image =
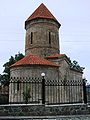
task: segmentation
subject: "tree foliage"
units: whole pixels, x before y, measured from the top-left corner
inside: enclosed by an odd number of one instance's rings
[[[0,73],[0,80],[3,84],[3,81],[5,84],[5,81],[9,81],[10,75],[10,66],[24,57],[25,56],[21,53],[17,53],[19,54],[15,54],[14,58],[12,55],[10,58],[8,62],[7,62],[3,65],[4,69],[3,73],[4,73],[2,76]]]
[[[75,61],[71,62],[70,66],[71,68],[76,70],[80,72],[84,72],[82,71],[86,68],[80,66],[77,61],[73,60]]]
[[[29,99],[31,98],[30,91],[30,86],[25,85],[27,86],[26,87],[23,93],[23,97],[25,101],[26,105],[27,104]]]

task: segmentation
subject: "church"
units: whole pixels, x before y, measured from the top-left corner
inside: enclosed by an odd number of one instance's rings
[[[26,32],[25,41],[25,57],[14,64],[10,67],[10,76],[13,78],[18,77],[16,78],[33,77],[38,77],[40,78],[42,73],[45,73],[45,79],[48,80],[56,80],[69,81],[73,80],[77,82],[77,81],[82,82],[83,68],[79,66],[75,66],[71,61],[69,57],[65,54],[63,54],[60,52],[59,29],[61,25],[58,21],[43,3],[28,17],[28,18],[25,22],[25,28]],[[11,103],[12,102],[14,98],[12,100],[12,94],[11,92],[9,94],[9,98]],[[11,91],[15,88],[11,87],[10,87],[10,91]],[[77,95],[79,96],[82,94],[81,91],[80,94]],[[81,96],[80,99],[82,99]]]

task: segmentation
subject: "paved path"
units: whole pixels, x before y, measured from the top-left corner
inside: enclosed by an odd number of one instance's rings
[[[72,115],[74,116],[39,116],[41,117],[37,116],[18,116],[20,117],[16,116],[10,116],[12,117],[6,116],[2,116],[1,115],[0,120],[90,120],[90,115],[74,115],[76,116]]]

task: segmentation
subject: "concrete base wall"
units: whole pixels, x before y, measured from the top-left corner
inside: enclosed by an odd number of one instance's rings
[[[75,116],[80,115],[78,116],[87,115],[89,116],[90,114],[90,107],[89,107],[86,105],[70,105],[64,106],[66,105],[58,106],[52,106],[36,105],[4,105],[0,106],[0,117],[6,116],[10,117],[14,116],[13,117],[19,116],[17,117],[26,116],[32,117],[32,116],[36,117],[34,116],[40,117],[44,116],[48,117],[46,116],[52,116],[50,117],[55,116],[57,117],[58,116],[70,116],[75,115],[73,116],[77,115]]]

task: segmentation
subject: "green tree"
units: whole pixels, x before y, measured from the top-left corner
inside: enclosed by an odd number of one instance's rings
[[[15,60],[13,56],[11,56],[11,57],[8,62],[7,62],[3,65],[4,69],[4,71],[3,72],[8,75],[9,78],[10,74],[10,66],[15,63]]]
[[[14,60],[15,58],[15,62],[16,62],[23,58],[25,56],[21,53],[17,53],[19,54],[16,54]]]
[[[25,101],[26,105],[31,97],[30,92],[30,86],[25,85],[27,86],[26,87],[23,93],[23,97]]]
[[[80,66],[77,61],[74,60],[74,61],[70,63],[70,67],[78,71],[83,72],[83,71],[85,68]]]
[[[15,54],[14,58],[12,55],[10,58],[8,62],[7,62],[3,65],[4,69],[3,73],[5,74],[1,75],[0,73],[0,80],[2,83],[6,83],[9,82],[10,76],[10,66],[24,57],[25,56],[21,53],[17,53],[19,54]]]

